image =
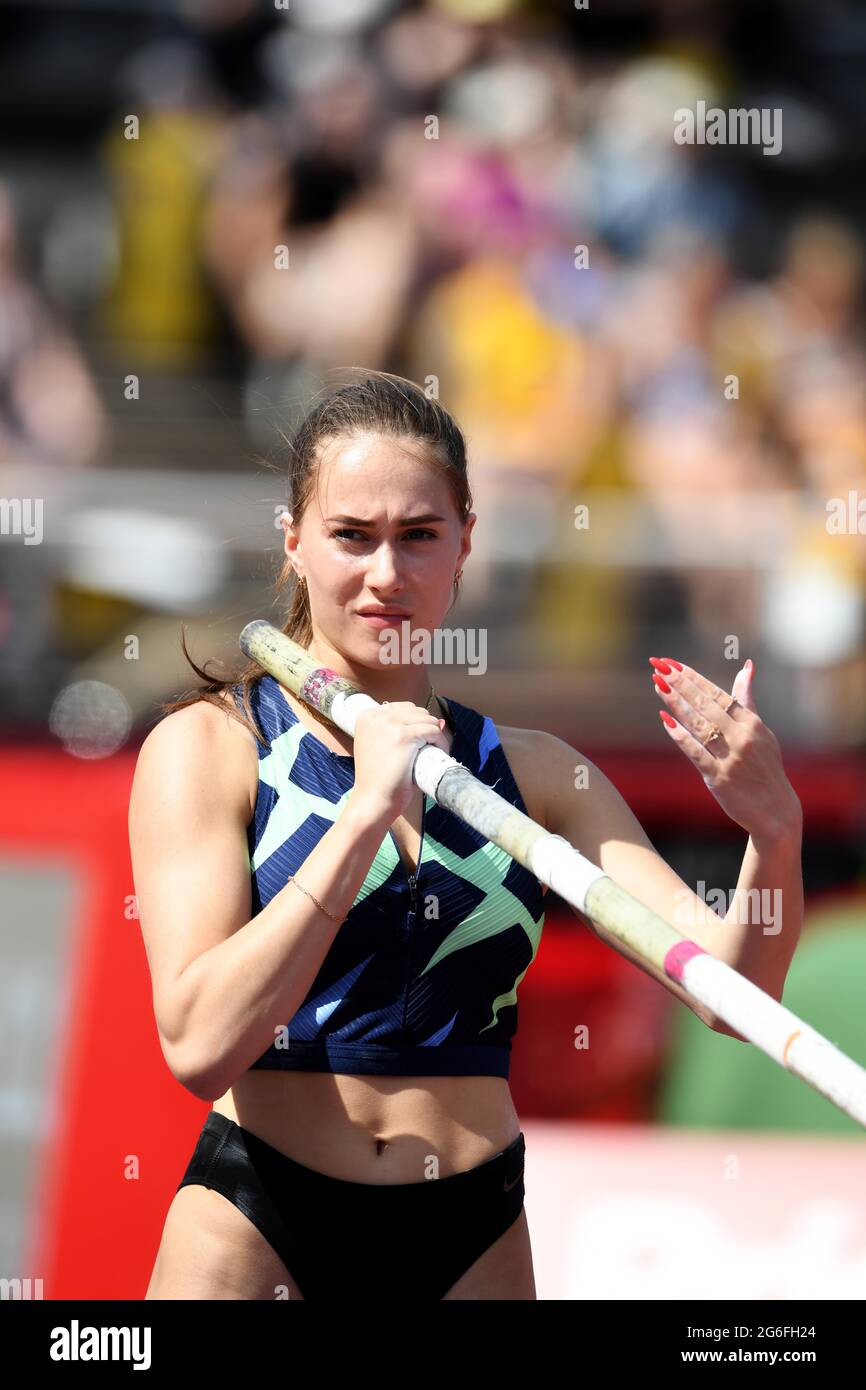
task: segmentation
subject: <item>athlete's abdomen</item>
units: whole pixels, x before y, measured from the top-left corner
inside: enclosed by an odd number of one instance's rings
[[[445,1177],[477,1165],[505,1148],[521,1131],[506,1079],[488,1076],[402,1077],[314,1072],[252,1070],[245,1074],[213,1107],[298,1162],[328,1175],[356,1182],[412,1182],[424,1180],[432,1171],[432,1160],[438,1163],[438,1176]]]

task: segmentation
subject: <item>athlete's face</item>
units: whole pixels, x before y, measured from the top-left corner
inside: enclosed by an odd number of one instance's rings
[[[316,646],[323,642],[354,662],[370,667],[383,665],[382,635],[409,635],[422,628],[431,634],[441,625],[454,595],[453,580],[471,550],[470,535],[476,519],[472,512],[462,524],[447,479],[425,457],[415,441],[369,434],[346,440],[332,441],[323,452],[315,490],[297,528],[285,517],[286,553],[307,583]],[[361,610],[378,607],[389,611],[382,617],[364,616]]]

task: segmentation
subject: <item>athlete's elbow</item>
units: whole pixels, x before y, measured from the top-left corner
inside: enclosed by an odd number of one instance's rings
[[[202,1029],[200,1001],[194,993],[195,980],[188,969],[175,983],[171,990],[163,990],[156,1001],[157,1024],[162,1052],[171,1073],[184,1088],[201,1100],[210,1101],[225,1093],[225,1084],[220,1089],[224,1060],[220,1055],[213,1033]]]
[[[248,1061],[250,1040],[244,1039],[243,1049],[238,1045],[228,1047],[226,1029],[222,1028],[219,1039],[210,1031],[186,1029],[170,1046],[161,1034],[161,1039],[164,1056],[174,1077],[187,1090],[199,1099],[212,1102],[226,1094],[263,1049],[259,1048]]]
[[[223,1081],[220,1069],[213,1064],[213,1059],[203,1060],[186,1055],[182,1057],[175,1055],[171,1060],[167,1058],[172,1073],[182,1086],[197,1098],[204,1101],[212,1102],[225,1094],[228,1087]]]
[[[224,1095],[229,1088],[220,1082],[214,1082],[208,1073],[202,1077],[198,1077],[187,1081],[186,1088],[200,1100],[212,1103]]]
[[[243,1049],[239,1046],[229,1048],[219,1046],[211,1034],[198,1040],[198,1045],[189,1044],[185,1053],[181,1052],[172,1068],[176,1077],[186,1089],[200,1099],[212,1102],[225,1095],[238,1081],[262,1050],[261,1048],[249,1059],[249,1039],[244,1039]]]
[[[191,1039],[184,1037],[170,1040],[160,1032],[161,1049],[169,1070],[177,1082],[198,1099],[212,1101],[225,1093],[227,1086],[222,1084],[220,1073],[222,1069],[212,1051],[208,1052],[200,1046],[194,1046]]]

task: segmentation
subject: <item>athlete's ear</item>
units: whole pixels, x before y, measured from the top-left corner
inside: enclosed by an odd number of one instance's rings
[[[293,528],[293,515],[285,509],[280,515],[280,523],[284,532],[284,551],[286,556],[290,558],[293,551],[299,549],[300,542]]]
[[[464,525],[460,551],[457,560],[456,568],[461,568],[471,551],[471,532],[477,520],[477,514],[471,512],[467,515]]]

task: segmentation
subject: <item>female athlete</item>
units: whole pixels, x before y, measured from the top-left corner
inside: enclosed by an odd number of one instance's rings
[[[134,876],[162,1052],[180,1084],[212,1106],[169,1208],[147,1299],[534,1299],[536,1295],[523,1183],[524,1139],[507,1082],[518,987],[535,955],[544,918],[543,888],[525,868],[413,786],[410,765],[424,743],[440,746],[541,824],[570,841],[645,904],[679,928],[776,997],[780,997],[802,920],[801,806],[783,770],[778,742],[756,714],[748,664],[729,695],[683,662],[651,660],[666,727],[730,817],[750,835],[735,896],[725,919],[709,910],[655,851],[636,818],[603,772],[569,744],[541,730],[497,726],[488,716],[434,691],[425,664],[386,661],[384,637],[399,632],[435,634],[457,592],[474,525],[464,439],[450,415],[413,383],[385,373],[369,372],[315,404],[292,441],[281,585],[296,580],[285,633],[382,703],[360,714],[353,742],[252,662],[227,681],[194,667],[206,685],[172,704],[140,748],[129,810]],[[739,910],[753,888],[781,889],[784,925],[766,932]],[[663,974],[636,961],[713,1029],[731,1031]],[[578,765],[589,770],[588,784],[576,790]]]

